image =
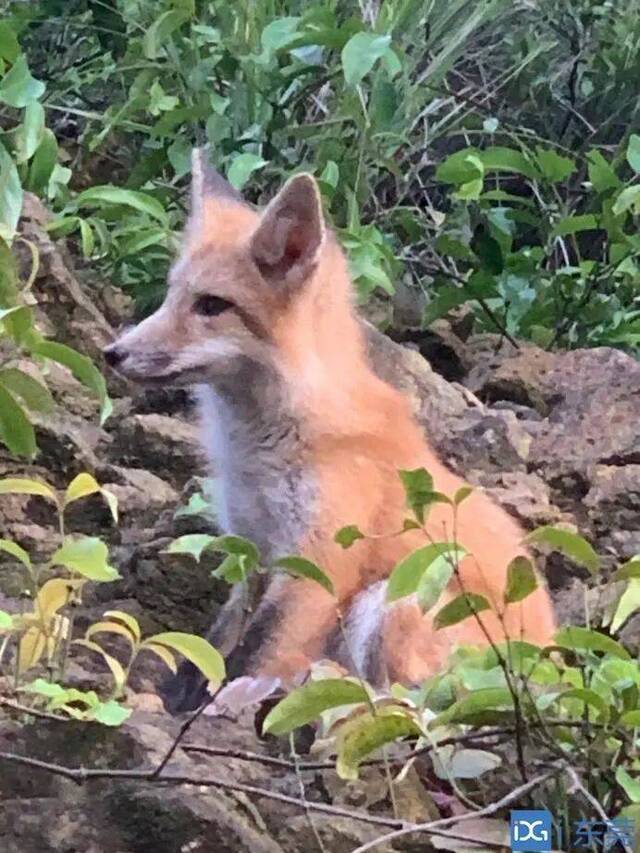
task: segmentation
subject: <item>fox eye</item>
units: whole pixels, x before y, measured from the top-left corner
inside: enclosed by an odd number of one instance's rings
[[[233,303],[221,297],[209,294],[205,294],[196,298],[193,305],[193,311],[199,315],[209,317],[217,316],[227,310],[234,307]]]

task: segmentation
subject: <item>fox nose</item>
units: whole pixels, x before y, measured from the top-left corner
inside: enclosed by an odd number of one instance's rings
[[[122,347],[119,347],[116,343],[104,348],[103,353],[105,360],[109,366],[115,368],[124,361],[128,354],[127,350]]]

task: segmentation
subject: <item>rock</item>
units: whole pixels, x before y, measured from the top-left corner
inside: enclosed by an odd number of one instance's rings
[[[145,469],[162,478],[169,476],[182,487],[190,478],[200,472],[205,465],[198,441],[197,427],[178,418],[157,414],[135,414],[110,425],[112,439],[108,447],[103,448],[109,458],[116,464],[130,468]]]

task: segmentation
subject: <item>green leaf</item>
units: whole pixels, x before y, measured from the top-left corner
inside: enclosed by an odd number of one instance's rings
[[[480,224],[475,231],[470,246],[480,261],[483,269],[493,275],[500,275],[504,269],[504,260],[501,247],[499,243],[489,232],[486,226]]]
[[[609,628],[611,633],[615,633],[620,629],[630,616],[640,610],[640,578],[631,578],[628,583],[625,591],[622,595],[619,601]]]
[[[445,573],[441,566],[449,566],[449,578],[457,563],[467,553],[465,549],[450,542],[432,543],[417,550],[407,556],[395,566],[389,577],[387,587],[387,601],[391,602],[416,592],[424,574],[435,563],[432,579],[434,592],[440,578]],[[429,594],[425,589],[425,595]]]
[[[343,72],[347,85],[354,86],[358,85],[362,80],[373,68],[376,63],[388,50],[391,42],[391,35],[378,35],[367,32],[359,32],[351,37],[342,50],[341,56]]]
[[[357,540],[365,538],[364,535],[356,525],[349,525],[342,528],[335,534],[334,539],[335,542],[345,549],[350,548]]]
[[[473,487],[469,486],[461,486],[456,492],[453,499],[453,502],[456,507],[463,503],[468,497],[472,495],[474,491]]]
[[[25,685],[22,689],[24,692],[37,694],[49,698],[58,698],[66,694],[67,692],[59,683],[48,682],[42,678],[38,678],[29,684]]]
[[[228,170],[227,176],[228,180],[235,189],[240,190],[245,185],[252,173],[264,167],[268,162],[254,153],[244,152],[235,156]]]
[[[554,643],[561,647],[582,652],[598,652],[625,660],[631,660],[630,656],[624,647],[609,636],[587,628],[574,626],[561,629],[554,635]]]
[[[521,152],[510,148],[497,146],[489,147],[478,155],[482,162],[486,172],[495,171],[503,171],[519,173],[533,180],[537,180],[540,176],[538,171],[534,164]]]
[[[424,509],[431,503],[434,492],[433,477],[423,468],[411,470],[400,470],[399,474],[405,490],[407,505],[414,513],[418,520],[423,524],[425,519]]]
[[[217,537],[206,534],[187,534],[172,541],[165,552],[172,554],[188,554],[192,556],[199,562],[204,551],[208,549],[211,544],[216,541]]]
[[[336,770],[339,777],[346,780],[354,780],[358,778],[358,771],[360,763],[373,752],[386,744],[395,742],[404,737],[411,736],[419,736],[423,733],[413,714],[408,709],[401,706],[383,706],[376,709],[376,714],[368,712],[344,723],[339,732],[337,743],[337,755]]]
[[[554,227],[551,232],[552,237],[564,236],[591,230],[596,230],[601,227],[598,217],[592,214],[585,214],[566,217],[559,221]]]
[[[184,517],[188,517],[196,515],[206,515],[211,513],[212,509],[210,502],[205,499],[201,493],[195,493],[191,495],[187,504],[178,508],[174,514],[174,518]]]
[[[598,150],[592,150],[587,155],[589,180],[597,193],[603,193],[609,190],[619,188],[622,183],[609,163]]]
[[[13,619],[11,615],[5,611],[0,610],[0,631],[13,630]]]
[[[475,717],[482,714],[488,710],[513,710],[513,696],[507,687],[490,687],[477,690],[457,701],[453,705],[430,722],[428,728],[436,728],[443,725],[449,725],[453,723],[473,723]]]
[[[423,326],[428,326],[436,320],[444,316],[452,309],[469,301],[470,295],[464,288],[452,285],[447,285],[439,287],[435,294],[431,295],[425,309],[422,320]]]
[[[5,478],[0,481],[0,495],[5,494],[12,494],[35,495],[44,497],[57,503],[58,499],[54,490],[46,484],[35,480],[20,478]]]
[[[18,57],[20,52],[19,44],[16,36],[8,21],[0,21],[0,57],[10,63],[14,63]]]
[[[276,735],[286,734],[317,719],[326,710],[347,705],[366,703],[369,697],[363,686],[354,681],[346,679],[326,679],[317,681],[310,681],[300,687],[296,688],[271,710],[264,721],[263,731]]]
[[[50,413],[54,407],[54,401],[48,388],[25,372],[16,368],[2,368],[0,372],[0,384],[13,394],[21,398],[27,407],[33,411],[44,413]]]
[[[184,10],[173,9],[165,12],[156,19],[147,30],[142,40],[142,47],[144,55],[147,59],[153,60],[158,58],[164,45],[172,34],[188,20],[189,16]]]
[[[616,771],[616,780],[623,789],[633,804],[640,803],[640,779],[631,777],[624,767],[619,766]]]
[[[4,146],[0,142],[0,237],[8,242],[12,239],[15,233],[21,213],[23,201],[23,192],[16,165]]]
[[[271,54],[289,45],[295,38],[298,27],[301,18],[289,16],[275,19],[268,24],[263,30],[261,36],[261,43],[264,50]]]
[[[636,556],[619,567],[613,576],[612,580],[616,581],[620,580],[624,580],[632,578],[640,578],[640,557]]]
[[[559,703],[569,700],[577,700],[596,709],[602,721],[607,721],[609,718],[609,707],[607,703],[595,690],[587,688],[574,688],[557,695],[555,700]]]
[[[56,362],[68,368],[76,379],[96,394],[101,404],[101,424],[108,418],[112,410],[112,405],[107,393],[106,384],[103,376],[90,359],[66,345],[51,341],[43,340],[35,344],[32,348],[32,353]]]
[[[640,710],[636,709],[637,710],[632,710],[622,714],[618,722],[622,725],[632,727],[640,727]]]
[[[68,541],[51,556],[51,565],[62,565],[71,571],[91,580],[103,582],[109,582],[120,578],[119,572],[107,563],[108,553],[107,547],[98,537],[84,537],[80,539]]]
[[[155,219],[165,226],[168,226],[168,216],[161,203],[152,196],[145,192],[107,185],[90,187],[78,195],[73,205],[78,208],[85,206],[103,207],[105,205],[123,205],[139,211],[148,215]]]
[[[7,553],[14,557],[24,564],[27,568],[31,569],[31,560],[29,554],[21,547],[16,543],[10,540],[0,539],[0,551]]]
[[[628,144],[626,155],[627,162],[636,173],[640,173],[640,137],[636,134],[631,134]]]
[[[120,725],[130,717],[133,710],[120,704],[115,700],[108,700],[110,701],[100,703],[91,714],[91,719],[104,725],[116,727]]]
[[[416,592],[418,602],[423,614],[435,606],[450,580],[453,573],[453,559],[451,555],[443,554],[436,557],[423,574],[419,582]]]
[[[58,147],[55,135],[49,128],[45,128],[39,145],[30,164],[29,171],[25,185],[26,189],[39,195],[45,194],[57,163]]]
[[[295,576],[312,580],[316,582],[332,595],[335,595],[335,590],[331,580],[324,571],[311,561],[305,558],[297,556],[280,557],[274,564],[275,567],[279,567],[284,569],[289,573]]]
[[[469,617],[486,610],[491,609],[489,603],[485,597],[481,595],[473,593],[462,593],[446,605],[438,612],[433,621],[434,629],[439,630],[458,623]]]
[[[555,526],[544,526],[535,530],[526,537],[525,542],[537,544],[541,543],[551,546],[553,550],[559,551],[594,573],[600,568],[600,559],[592,547],[584,538],[579,535]]]
[[[13,65],[0,82],[0,100],[10,107],[23,108],[31,101],[39,99],[45,91],[45,84],[33,78],[30,72],[24,55],[19,55]]]
[[[37,101],[32,101],[26,106],[23,123],[17,132],[17,162],[22,163],[26,162],[34,155],[42,140],[45,126],[45,116],[43,106]]]
[[[522,556],[518,556],[509,563],[507,571],[507,584],[504,595],[504,600],[507,604],[521,601],[537,590],[538,584],[534,568],[530,560]]]
[[[558,155],[555,151],[538,147],[536,150],[536,158],[543,176],[553,183],[560,182],[565,180],[576,171],[576,165],[574,161],[566,157]]]
[[[625,189],[619,194],[612,208],[613,215],[617,216],[626,212],[633,207],[636,214],[640,209],[640,185],[636,184]]]
[[[14,454],[33,458],[37,449],[34,429],[22,408],[6,390],[0,385],[0,439],[9,449]]]
[[[149,638],[141,647],[145,647],[149,644],[167,646],[182,655],[194,664],[211,683],[219,684],[225,679],[225,665],[222,657],[215,647],[203,638],[186,633],[178,632],[165,632]]]

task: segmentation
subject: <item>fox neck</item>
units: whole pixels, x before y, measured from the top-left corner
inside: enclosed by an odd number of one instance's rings
[[[268,367],[254,364],[246,367],[252,374],[236,377],[236,390],[202,385],[198,390],[204,445],[212,464],[216,488],[216,511],[222,531],[248,538],[256,544],[265,558],[271,560],[278,556],[295,553],[308,527],[315,498],[314,478],[298,420],[290,408],[283,383]]]

